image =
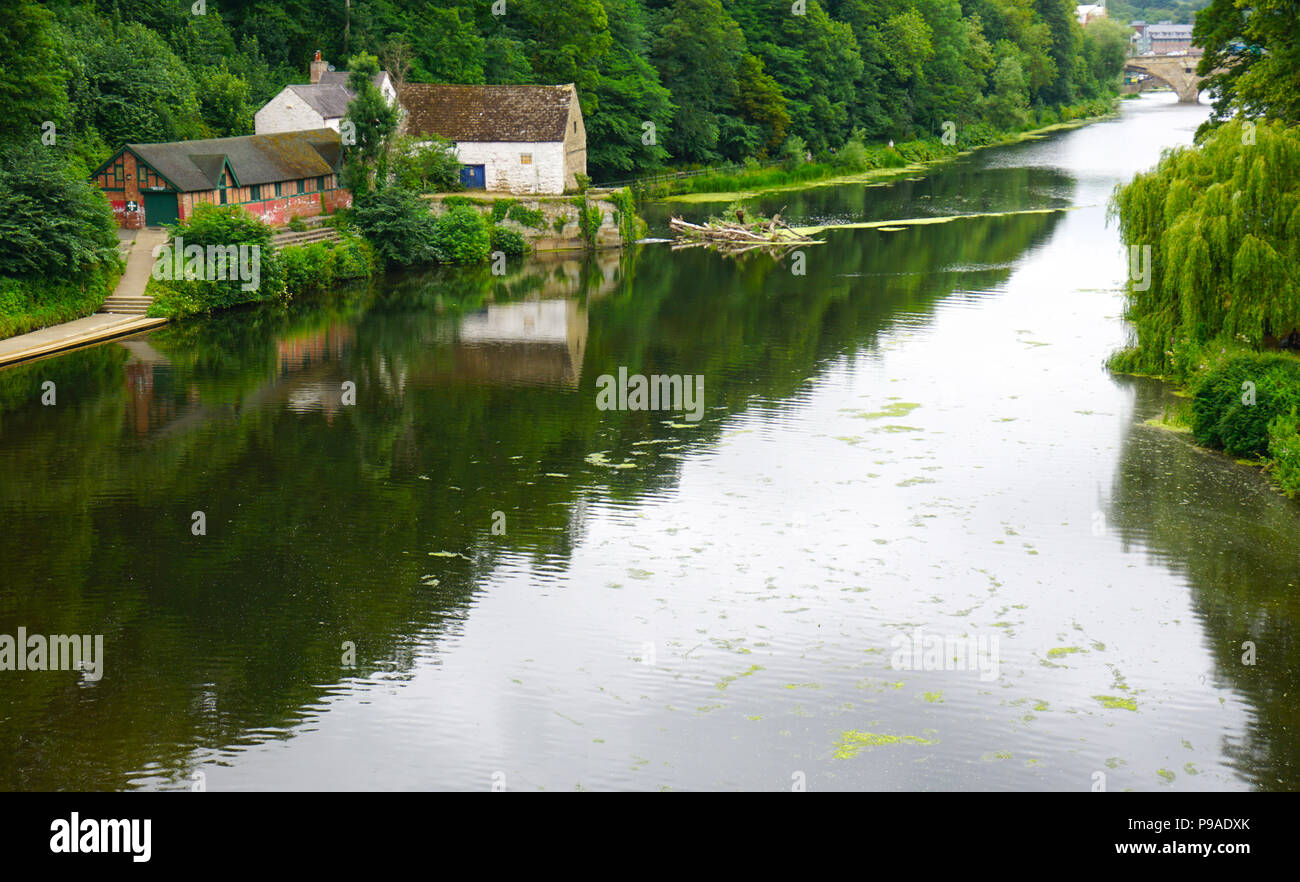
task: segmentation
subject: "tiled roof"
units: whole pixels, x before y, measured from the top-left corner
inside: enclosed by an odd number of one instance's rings
[[[570,105],[577,100],[575,86],[414,84],[407,84],[401,90],[399,100],[407,113],[406,130],[413,135],[435,134],[456,142],[556,142],[565,140]]]
[[[348,71],[339,71],[323,71],[319,80],[319,85],[336,85],[346,87],[350,74]],[[387,73],[386,71],[381,71],[372,77],[372,81],[377,88],[382,88],[382,83]]]
[[[156,171],[184,192],[216,189],[224,163],[228,161],[239,184],[244,186],[328,175],[337,171],[341,164],[341,146],[339,133],[329,129],[314,130],[214,139],[148,144],[132,144],[127,146]]]
[[[349,104],[355,96],[341,84],[315,84],[293,85],[288,88],[325,120],[344,117]]]

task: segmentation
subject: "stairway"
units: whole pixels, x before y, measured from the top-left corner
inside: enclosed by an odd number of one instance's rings
[[[272,239],[272,245],[276,248],[305,245],[323,241],[339,241],[338,231],[332,227],[319,226],[315,228],[300,232],[288,231],[277,234]]]
[[[103,302],[99,313],[144,316],[153,299],[144,294],[151,276],[154,260],[153,253],[154,247],[167,243],[167,234],[165,230],[158,228],[141,229],[128,247],[126,268],[114,292]]]

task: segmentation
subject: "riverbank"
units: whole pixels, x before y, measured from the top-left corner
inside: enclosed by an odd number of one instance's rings
[[[1135,350],[1120,351],[1110,358],[1109,367],[1114,374],[1154,379],[1172,387],[1180,403],[1166,409],[1161,416],[1147,421],[1148,426],[1180,434],[1190,434],[1197,448],[1229,456],[1240,464],[1260,468],[1278,491],[1292,500],[1300,497],[1300,357],[1288,351],[1261,352],[1246,347],[1214,344],[1184,358],[1188,367],[1175,374],[1156,375],[1131,369]]]
[[[804,164],[795,168],[760,168],[731,175],[706,176],[681,181],[682,190],[676,192],[670,183],[666,188],[644,190],[640,195],[652,201],[690,203],[722,202],[784,192],[860,183],[884,187],[891,180],[928,171],[933,167],[988,147],[1003,146],[1042,138],[1052,133],[1078,128],[1092,122],[1115,117],[1120,99],[1100,99],[1109,105],[1105,112],[1091,112],[1100,109],[1098,101],[1063,109],[1057,114],[1086,113],[1080,116],[1020,131],[999,133],[964,146],[956,143],[950,145],[937,138],[909,141],[894,145],[872,145],[865,148],[865,159],[873,166],[864,170],[846,173],[843,165],[836,162]]]

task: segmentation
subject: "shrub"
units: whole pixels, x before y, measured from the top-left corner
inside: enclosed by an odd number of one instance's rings
[[[1297,414],[1297,410],[1293,409],[1289,413],[1277,416],[1269,425],[1269,454],[1273,461],[1270,467],[1274,478],[1287,496],[1293,498],[1300,498],[1300,418]]]
[[[319,242],[304,246],[291,246],[282,250],[280,255],[284,265],[286,288],[291,294],[326,288],[336,282],[369,277],[375,272],[377,261],[372,247],[362,239],[349,236],[338,242]]]
[[[1192,429],[1198,443],[1223,450],[1232,455],[1265,455],[1269,452],[1271,426],[1277,418],[1300,408],[1300,360],[1282,354],[1257,354],[1231,355],[1208,370],[1193,386]]]
[[[807,145],[805,140],[799,136],[793,134],[788,136],[781,148],[779,156],[786,170],[792,171],[807,162]]]
[[[163,290],[156,295],[160,300],[150,314],[183,315],[278,297],[284,294],[283,264],[271,246],[272,231],[270,227],[238,206],[204,204],[197,206],[190,218],[171,227],[171,248],[184,245],[179,262],[185,270],[183,277],[172,278],[177,261],[175,254],[169,262],[164,251],[154,273],[163,272],[163,278],[154,277]],[[191,248],[196,246],[203,252],[204,260],[200,277],[191,277]],[[242,270],[250,270],[252,274],[246,278]],[[216,256],[224,265],[211,262]],[[231,258],[238,258],[233,265],[227,262]]]
[[[543,229],[545,225],[544,213],[539,209],[530,209],[521,204],[512,204],[509,209],[507,217],[524,226],[536,229]]]
[[[580,210],[578,219],[583,238],[589,248],[594,248],[598,231],[604,220],[604,214],[595,206],[585,206]]]
[[[436,136],[422,136],[419,142],[412,136],[403,136],[397,139],[390,152],[390,166],[393,182],[400,187],[422,193],[455,191],[464,189],[460,179],[460,163],[451,142]],[[423,143],[429,137],[433,139],[428,143]]]
[[[118,270],[116,223],[111,208],[103,195],[87,180],[79,163],[67,161],[57,150],[38,146],[11,146],[0,152],[0,276],[41,277],[66,280],[90,265],[102,264]]]
[[[509,211],[517,204],[517,200],[506,198],[496,199],[492,206],[491,219],[494,224],[499,223],[506,218]]]
[[[492,252],[502,252],[509,257],[517,257],[525,255],[528,251],[528,245],[523,235],[516,231],[505,228],[495,224],[491,229],[490,247]]]
[[[451,263],[470,263],[486,261],[491,253],[491,231],[487,219],[469,206],[458,205],[436,220],[433,236],[433,250],[437,261]]]
[[[308,230],[308,226],[303,219],[296,215],[293,215],[289,220],[287,224],[288,229],[295,232],[304,232]]]
[[[353,210],[353,221],[385,262],[407,266],[437,260],[435,242],[439,220],[431,213],[429,203],[411,190],[394,186],[390,186],[358,198]]]
[[[855,128],[851,135],[837,155],[836,159],[837,163],[850,172],[859,172],[867,170],[872,164],[865,143],[865,133],[860,129]]]
[[[96,311],[111,292],[118,277],[116,267],[99,264],[82,271],[68,279],[16,278],[0,278],[0,339],[86,316]]]

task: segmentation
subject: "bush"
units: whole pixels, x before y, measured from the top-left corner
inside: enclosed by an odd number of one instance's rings
[[[517,200],[508,198],[497,199],[492,206],[491,219],[494,224],[499,223],[506,218],[509,211],[517,204]]]
[[[287,223],[287,228],[292,231],[297,232],[304,232],[308,230],[308,226],[303,219],[296,215],[293,215]]]
[[[460,162],[450,141],[435,136],[422,136],[420,142],[411,135],[398,138],[391,151],[390,166],[393,183],[400,187],[422,193],[455,191],[464,189],[460,179]],[[433,138],[430,142],[424,143],[427,137]]]
[[[865,133],[860,129],[855,128],[850,137],[836,156],[837,163],[845,169],[851,172],[862,172],[871,167],[872,163],[865,144]]]
[[[69,279],[86,267],[102,264],[113,270],[120,269],[114,213],[103,195],[89,182],[79,163],[67,161],[57,150],[36,146],[11,146],[0,152],[0,276],[57,279]]]
[[[511,219],[524,226],[536,229],[543,229],[545,225],[544,213],[539,209],[530,209],[521,204],[514,204],[509,207],[507,216]]]
[[[516,231],[505,228],[495,224],[491,230],[491,242],[490,247],[492,252],[502,252],[509,257],[517,257],[525,255],[528,251],[528,245],[523,235]]]
[[[377,261],[373,248],[367,243],[355,237],[346,237],[340,242],[319,242],[304,246],[291,246],[279,251],[283,262],[286,288],[291,293],[303,293],[326,288],[336,282],[370,277],[376,269]]]
[[[454,263],[472,263],[485,261],[489,258],[491,250],[491,230],[487,219],[469,206],[458,205],[436,220],[432,244],[435,257],[439,262]]]
[[[199,205],[188,220],[171,227],[171,248],[183,247],[180,262],[186,272],[180,277],[172,278],[176,257],[169,262],[165,253],[154,267],[155,276],[149,285],[158,287],[150,315],[184,315],[279,297],[285,293],[283,265],[270,243],[273,232],[270,227],[238,206],[204,204]],[[195,246],[205,255],[201,272],[191,277],[191,250]],[[236,256],[239,261],[232,266],[227,260]],[[212,263],[215,255],[225,265]]]
[[[353,211],[353,222],[385,262],[407,266],[437,260],[435,242],[439,220],[431,213],[429,203],[412,190],[395,186],[389,186],[357,199]]]
[[[76,274],[72,279],[0,278],[0,339],[83,317],[95,312],[112,291],[118,277],[115,267],[100,264]]]
[[[1270,467],[1274,478],[1287,496],[1300,499],[1300,418],[1294,409],[1287,414],[1277,416],[1269,426],[1269,454],[1273,461]]]
[[[580,209],[578,220],[583,238],[589,248],[594,248],[598,231],[604,220],[604,214],[595,206],[584,206]]]
[[[1245,354],[1230,356],[1208,370],[1193,386],[1192,429],[1198,444],[1221,449],[1232,455],[1266,455],[1270,446],[1270,427],[1279,416],[1287,415],[1300,408],[1300,360],[1282,354]]]

